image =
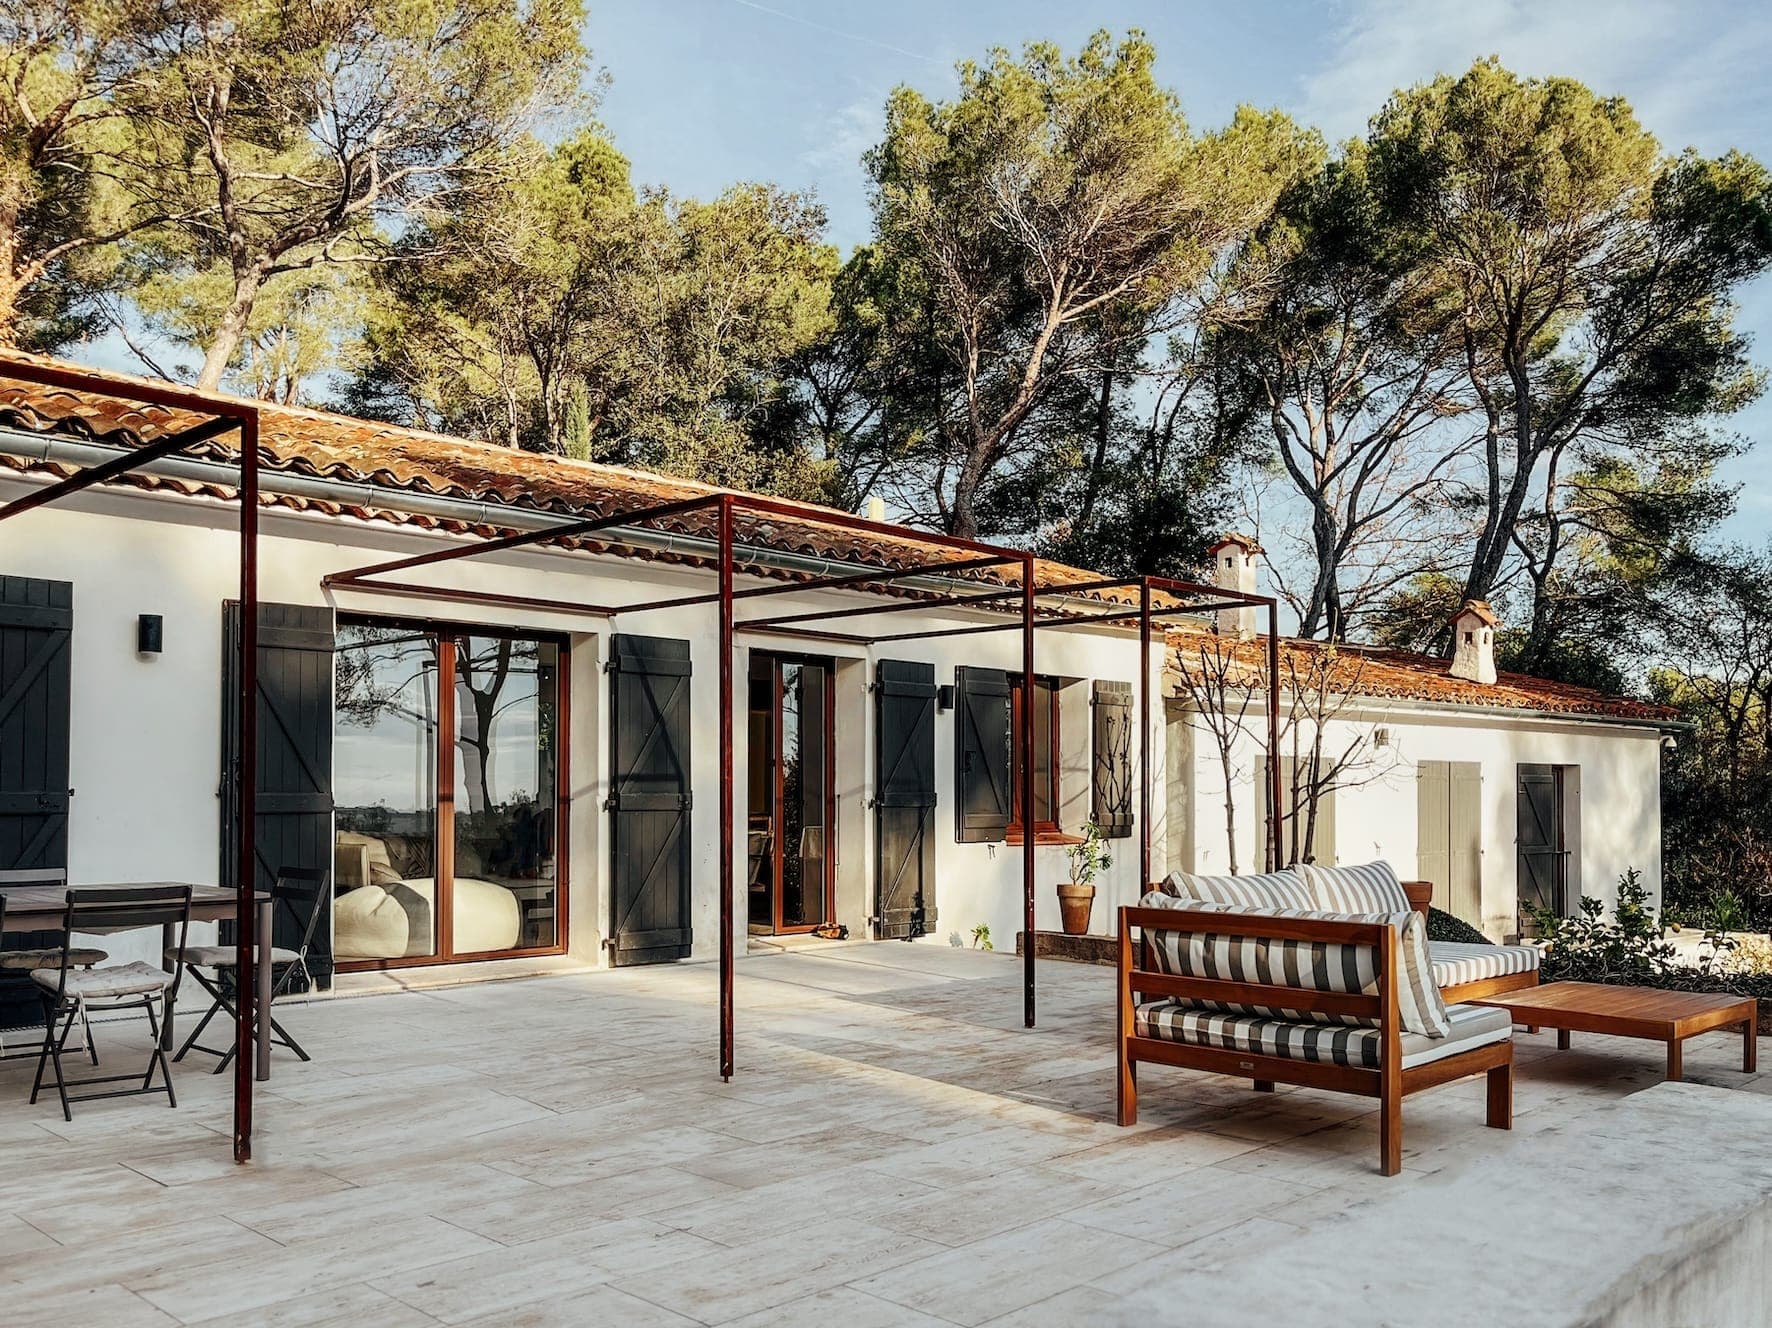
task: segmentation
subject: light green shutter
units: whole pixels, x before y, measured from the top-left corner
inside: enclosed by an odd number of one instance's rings
[[[1450,876],[1450,911],[1464,921],[1480,926],[1482,921],[1481,766],[1476,762],[1452,762],[1450,766],[1450,784],[1448,806]]]
[[[1449,763],[1442,761],[1421,761],[1417,766],[1418,835],[1416,879],[1433,882],[1432,903],[1434,907],[1449,911],[1452,895],[1450,838],[1450,780]]]

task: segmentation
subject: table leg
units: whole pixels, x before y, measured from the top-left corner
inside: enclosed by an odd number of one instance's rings
[[[1683,1080],[1683,1041],[1677,1037],[1669,1039],[1667,1046],[1667,1068],[1666,1079],[1671,1082],[1679,1082]]]
[[[1570,1050],[1572,1038],[1570,1030],[1560,1028],[1557,1032],[1557,1046],[1559,1050]]]
[[[1757,1014],[1743,1022],[1743,1073],[1754,1073],[1757,1069]]]
[[[270,1015],[273,971],[272,960],[273,903],[268,900],[258,905],[256,926],[257,936],[257,955],[256,974],[257,996],[255,1003],[258,1015],[256,1029],[256,1077],[258,1081],[268,1081],[271,1075],[271,1022]]]
[[[161,1047],[170,1053],[175,1047],[174,1018],[174,1001],[163,1002],[163,1016],[161,1032]],[[177,942],[177,927],[169,923],[162,926],[162,969],[168,972],[176,972],[177,964],[168,954]]]

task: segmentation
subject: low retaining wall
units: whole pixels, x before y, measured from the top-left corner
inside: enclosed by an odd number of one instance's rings
[[[1286,1239],[1220,1246],[1209,1263],[1178,1278],[1147,1306],[1150,1323],[1186,1322],[1194,1328],[1252,1324],[1434,1325],[1438,1328],[1666,1328],[1677,1325],[1762,1328],[1772,1317],[1772,1097],[1689,1084],[1663,1084],[1554,1126],[1497,1137],[1475,1129],[1471,1159],[1439,1172],[1351,1186],[1345,1213]]]

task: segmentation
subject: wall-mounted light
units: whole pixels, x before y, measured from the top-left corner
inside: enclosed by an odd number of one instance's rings
[[[163,616],[158,614],[140,614],[138,618],[137,643],[138,654],[153,655],[161,653],[163,649]]]
[[[1381,726],[1376,728],[1373,733],[1373,743],[1376,748],[1387,748],[1391,739],[1390,730],[1386,727]]]
[[[949,684],[938,686],[938,710],[943,711],[950,711],[954,708],[955,696],[955,687]]]

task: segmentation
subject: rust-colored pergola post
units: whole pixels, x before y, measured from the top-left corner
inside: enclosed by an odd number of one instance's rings
[[[1022,563],[1022,696],[1017,737],[1021,768],[1021,823],[1023,858],[1024,922],[1024,1024],[1032,1029],[1036,1022],[1036,845],[1034,795],[1035,784],[1034,705],[1035,671],[1034,623],[1035,605],[1035,562],[1029,554]]]
[[[1140,731],[1140,804],[1139,821],[1140,843],[1139,892],[1141,897],[1151,883],[1151,830],[1152,796],[1150,661],[1151,629],[1151,585],[1148,577],[1139,579],[1139,688],[1138,719]]]
[[[240,649],[236,804],[238,811],[236,962],[233,1150],[236,1163],[246,1163],[252,1158],[253,1084],[260,1065],[254,1045],[259,995],[257,964],[256,829],[258,645],[258,537],[260,481],[259,422],[257,410],[247,410],[240,419],[240,476],[239,555]]]
[[[718,511],[719,565],[719,714],[720,736],[719,808],[720,958],[719,973],[720,1037],[720,1071],[723,1081],[730,1081],[734,1070],[734,880],[734,735],[735,714],[733,688],[734,616],[733,505],[731,494],[721,494]]]
[[[1268,786],[1270,843],[1267,850],[1270,855],[1269,870],[1279,870],[1284,864],[1284,819],[1281,801],[1282,781],[1280,766],[1280,713],[1279,642],[1277,601],[1270,599],[1267,605],[1268,629],[1266,651],[1268,681],[1267,710]]]

